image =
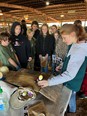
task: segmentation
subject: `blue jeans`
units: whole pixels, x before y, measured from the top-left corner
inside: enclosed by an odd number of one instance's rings
[[[47,73],[48,71],[48,66],[44,67],[41,67],[41,72]]]
[[[72,91],[72,93],[69,103],[69,112],[74,112],[72,113],[76,112],[76,92]]]

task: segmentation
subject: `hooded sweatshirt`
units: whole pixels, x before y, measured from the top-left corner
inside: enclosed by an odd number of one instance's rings
[[[72,44],[72,45],[65,59],[62,70],[62,74],[54,77],[53,78],[48,80],[49,86],[60,84],[62,84],[62,83],[68,88],[72,90],[77,92],[78,91],[79,91],[84,77],[87,65],[87,43],[78,43],[80,44],[75,43],[77,44]]]
[[[15,50],[17,55],[22,68],[26,68],[28,60],[28,59],[31,55],[31,47],[30,43],[26,37],[20,33],[17,37],[15,34],[15,27],[19,25],[21,26],[19,22],[14,22],[11,28],[11,34],[10,38],[12,42],[13,47]]]

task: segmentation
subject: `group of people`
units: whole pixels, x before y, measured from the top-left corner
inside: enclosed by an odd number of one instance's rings
[[[18,22],[14,22],[12,25],[10,35],[9,35],[6,33],[1,33],[0,36],[0,60],[2,63],[2,64],[7,66],[12,70],[18,70],[21,68],[27,68],[28,63],[33,62],[32,68],[34,71],[35,66],[40,67],[41,71],[47,73],[48,71],[48,67],[49,59],[53,60],[52,57],[53,56],[55,55],[56,58],[60,58],[63,61],[61,69],[61,74],[60,73],[52,78],[47,80],[38,81],[38,85],[42,88],[48,86],[52,86],[60,84],[63,84],[63,86],[71,90],[72,93],[71,96],[69,103],[69,112],[76,112],[76,94],[80,89],[83,81],[87,66],[87,36],[85,31],[81,25],[81,24],[76,25],[78,24],[76,22],[73,24],[65,24],[60,28],[62,29],[58,30],[56,25],[53,25],[51,28],[51,34],[49,34],[49,28],[47,24],[44,24],[42,25],[40,30],[39,31],[39,26],[37,22],[38,21],[33,21],[31,25],[31,29],[27,29],[26,26],[20,26],[22,25]],[[56,65],[58,67],[55,67],[55,66],[56,62],[52,62],[52,69],[58,71],[60,70],[60,68],[61,64]],[[23,31],[23,27],[25,28]]]
[[[58,30],[56,25],[51,26],[52,32],[53,33],[49,34],[49,28],[47,24],[43,24],[41,27],[41,29],[39,29],[39,26],[37,21],[33,21],[31,25],[31,28],[27,29],[26,24],[24,20],[22,20],[22,24],[19,22],[14,22],[11,27],[10,34],[3,32],[0,35],[0,45],[2,49],[0,57],[0,62],[1,60],[2,64],[9,67],[9,69],[14,70],[16,70],[22,68],[27,68],[28,66],[33,70],[38,70],[38,69],[42,71],[43,72],[48,72],[48,66],[49,58],[52,62],[52,55],[54,55],[54,53],[57,57],[61,57],[63,60],[67,51],[67,45],[63,43],[61,36]],[[16,56],[17,60],[17,62],[13,59],[15,59],[15,55],[14,58],[11,55],[13,54],[6,52],[8,51],[7,47],[8,47],[10,52],[13,52]],[[9,60],[6,54],[9,54],[9,59],[10,57],[13,61],[9,62]],[[9,44],[3,45],[2,46],[2,41],[4,41],[4,43],[8,43]],[[14,50],[11,51],[11,48],[8,46],[12,46],[12,49]],[[52,68],[54,71],[54,67],[52,64]],[[3,55],[3,50],[6,53],[4,54]],[[6,50],[3,49],[6,48]],[[15,62],[15,66],[14,64]]]

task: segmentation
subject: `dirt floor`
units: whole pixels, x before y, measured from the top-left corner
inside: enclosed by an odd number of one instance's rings
[[[87,116],[87,98],[85,99],[81,99],[77,98],[77,112],[75,113],[66,113],[66,115],[64,116]]]

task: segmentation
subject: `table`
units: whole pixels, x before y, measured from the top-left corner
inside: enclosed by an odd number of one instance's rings
[[[33,102],[33,105],[36,101],[41,100],[43,101],[46,107],[48,114],[48,116],[64,116],[66,110],[68,105],[71,94],[71,91],[67,88],[66,87],[61,85],[56,85],[58,86],[48,87],[40,90],[40,91],[38,95],[35,100],[31,101]],[[10,106],[8,113],[5,115],[1,115],[4,116],[24,116],[23,113],[24,112],[23,108],[22,108],[18,110],[12,109]],[[3,90],[4,90],[8,93],[8,97],[10,97],[11,93],[18,88],[14,87],[16,88],[12,88],[9,84],[4,83],[6,82],[1,82],[0,80],[0,86],[2,86]],[[52,91],[47,91],[50,90]],[[52,94],[53,91],[53,96]],[[51,94],[51,98],[50,96]]]
[[[34,75],[33,76],[28,72],[25,70],[26,71],[22,70],[21,71],[15,72],[11,72],[11,75],[10,72],[7,76],[7,77],[6,81],[11,82],[9,83],[15,84],[19,86],[28,87],[32,86],[33,89],[37,92],[38,92],[38,94],[35,100],[31,101],[33,102],[28,104],[29,105],[33,104],[34,106],[34,103],[40,100],[41,102],[42,100],[48,113],[47,116],[64,116],[66,110],[71,96],[71,92],[72,94],[71,90],[66,87],[62,85],[59,85],[48,87],[41,89],[40,89],[34,81],[34,77],[37,77],[38,74],[34,74],[33,72]],[[10,107],[9,110],[9,112],[7,116],[25,116],[23,115],[24,109],[24,108],[17,110],[15,110]],[[3,88],[7,88],[9,91],[8,93],[10,94],[8,95],[10,98],[11,93],[16,89],[18,88],[16,87],[12,88],[10,85],[4,82],[6,87]],[[47,75],[46,77],[44,74],[45,78],[46,78],[50,77]],[[3,84],[2,85],[3,87]]]

